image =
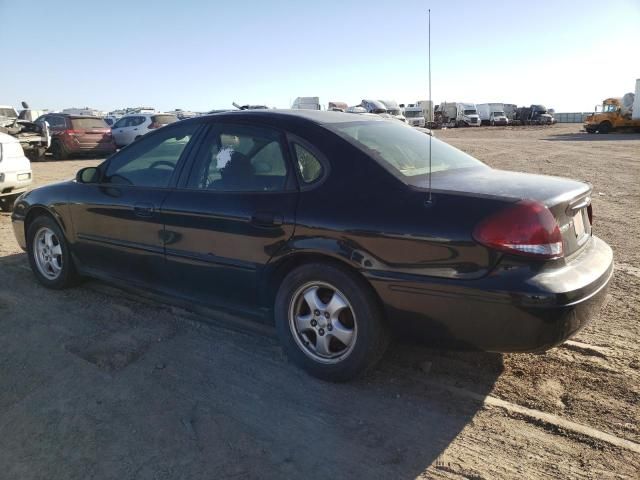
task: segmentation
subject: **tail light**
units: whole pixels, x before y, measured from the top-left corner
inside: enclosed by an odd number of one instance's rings
[[[517,203],[492,215],[478,224],[473,233],[475,240],[490,248],[514,254],[543,259],[551,259],[561,257],[563,253],[563,245],[561,233],[557,222],[553,215],[546,206],[538,202],[526,200]]]
[[[68,129],[63,133],[70,135],[77,135],[82,133],[82,132],[78,130]]]

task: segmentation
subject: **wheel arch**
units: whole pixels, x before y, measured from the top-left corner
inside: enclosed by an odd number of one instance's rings
[[[60,228],[67,239],[68,239],[68,231],[65,224],[64,220],[56,213],[51,211],[50,209],[43,205],[38,204],[30,207],[27,213],[24,218],[24,231],[25,239],[27,238],[27,234],[30,224],[38,217],[43,216],[47,216],[53,219],[57,224]]]
[[[372,293],[384,315],[384,303],[376,290],[362,272],[344,258],[337,255],[334,255],[323,252],[309,251],[303,251],[299,252],[293,252],[286,255],[269,264],[261,280],[260,298],[261,304],[265,306],[272,312],[279,287],[286,276],[297,267],[307,264],[316,263],[329,264],[345,270],[349,272],[362,281]]]

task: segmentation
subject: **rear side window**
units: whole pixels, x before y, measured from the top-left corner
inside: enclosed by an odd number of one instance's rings
[[[101,129],[108,128],[108,125],[102,119],[98,118],[73,118],[71,120],[72,128],[77,129]]]
[[[216,126],[204,143],[187,184],[188,188],[216,191],[243,191],[258,192],[283,190],[286,184],[287,170],[279,133],[268,128],[238,125],[227,125],[221,124]]]
[[[305,184],[313,183],[321,177],[323,173],[323,168],[322,163],[318,160],[316,156],[307,149],[297,143],[294,143],[294,149],[297,161],[297,166],[300,172],[300,175]]]
[[[51,128],[65,129],[67,125],[65,117],[57,116],[51,116],[53,117],[48,117],[47,120],[48,121]]]
[[[174,115],[153,115],[151,119],[153,123],[156,123],[164,125],[176,122],[178,118]]]

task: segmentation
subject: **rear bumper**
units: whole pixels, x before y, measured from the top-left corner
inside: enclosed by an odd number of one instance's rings
[[[583,328],[599,311],[606,297],[607,290],[613,271],[613,257],[610,246],[594,236],[588,246],[576,257],[559,267],[542,267],[535,271],[529,266],[515,267],[511,265],[497,268],[485,278],[468,281],[426,278],[410,278],[370,276],[370,281],[384,302],[390,323],[401,331],[407,331],[430,343],[445,343],[460,347],[500,352],[520,352],[543,351],[562,343]]]

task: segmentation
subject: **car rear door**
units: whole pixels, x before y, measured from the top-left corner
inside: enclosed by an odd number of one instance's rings
[[[74,231],[73,252],[84,267],[116,277],[137,280],[149,283],[157,283],[164,271],[164,230],[160,209],[189,151],[192,139],[202,127],[200,122],[187,122],[170,129],[164,129],[142,140],[135,145],[114,155],[101,166],[100,182],[92,184],[76,183],[72,195],[73,201],[69,203]]]
[[[293,234],[298,193],[283,133],[267,127],[226,123],[216,123],[211,125],[207,135],[199,147],[189,172],[185,172],[177,189],[169,193],[161,208],[165,224],[165,246],[167,269],[173,277],[173,286],[181,295],[202,302],[219,306],[251,310],[259,303],[258,288],[260,275],[272,256],[282,248]]]

